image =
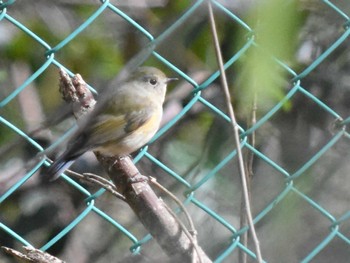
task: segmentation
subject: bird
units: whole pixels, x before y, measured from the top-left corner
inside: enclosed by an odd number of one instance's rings
[[[114,156],[118,157],[128,155],[134,152],[149,142],[159,128],[163,112],[163,104],[166,92],[167,84],[172,81],[177,80],[177,78],[169,78],[160,70],[154,67],[140,67],[125,80],[125,81],[117,86],[106,89],[110,94],[105,94],[104,100],[98,100],[94,109],[90,112],[77,120],[78,129],[68,142],[65,150],[50,166],[47,171],[47,178],[51,181],[56,180],[66,170],[72,165],[75,160],[87,151],[97,151],[106,156]]]

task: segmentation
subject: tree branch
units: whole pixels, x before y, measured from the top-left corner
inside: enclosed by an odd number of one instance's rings
[[[223,91],[225,96],[226,104],[231,121],[236,146],[238,162],[239,170],[240,175],[242,184],[242,188],[247,215],[248,223],[255,247],[256,251],[257,260],[259,263],[262,262],[262,258],[260,248],[259,241],[257,237],[255,229],[251,210],[249,194],[243,156],[240,146],[239,129],[231,102],[231,99],[224,68],[222,56],[217,33],[215,21],[212,8],[211,1],[208,1],[208,9],[211,28],[215,47],[216,54],[220,71],[220,73]]]

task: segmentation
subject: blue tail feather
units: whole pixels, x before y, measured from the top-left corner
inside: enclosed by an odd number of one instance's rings
[[[62,158],[58,158],[49,168],[47,172],[47,174],[49,181],[53,181],[59,178],[62,173],[66,170],[73,164],[74,160],[65,160]]]

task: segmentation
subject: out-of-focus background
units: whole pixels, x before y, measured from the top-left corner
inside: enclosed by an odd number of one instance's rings
[[[137,0],[101,2],[97,1],[29,1],[0,1],[0,245],[20,250],[22,245],[33,245],[69,262],[167,262],[167,258],[126,204],[93,185],[73,183],[64,177],[53,183],[44,182],[42,167],[48,164],[37,155],[54,144],[59,144],[48,156],[54,159],[64,147],[62,136],[75,124],[74,117],[61,118],[68,110],[58,91],[59,67],[81,74],[91,87],[101,92],[131,58],[159,36],[165,37],[144,64],[160,68],[169,76],[181,79],[170,86],[164,108],[163,130],[137,164],[143,174],[153,176],[185,203],[198,231],[198,242],[211,259],[221,262],[238,262],[238,253],[246,253],[248,262],[254,262],[254,247],[250,239],[245,247],[240,241],[245,226],[240,224],[242,195],[232,130],[228,122],[209,22],[206,1]],[[252,1],[213,1],[214,14],[236,117],[241,128],[242,148],[247,162],[253,173],[250,183],[252,209],[263,258],[267,262],[348,262],[350,255],[350,182],[348,118],[350,111],[350,19],[350,2],[345,0],[331,1],[312,0],[286,1],[270,0]],[[86,153],[71,168],[76,171],[105,175],[92,153]],[[13,262],[13,258],[0,251],[0,262]],[[134,244],[137,249],[134,254],[129,251]],[[163,196],[172,208],[177,206]],[[93,202],[86,199],[94,195]]]

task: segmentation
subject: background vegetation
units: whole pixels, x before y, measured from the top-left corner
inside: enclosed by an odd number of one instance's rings
[[[289,1],[266,0],[262,1],[222,1],[224,5],[252,28],[254,32],[249,32],[240,24],[218,10],[215,11],[221,46],[225,61],[229,60],[253,37],[258,46],[249,48],[227,71],[232,98],[240,126],[244,129],[250,127],[252,108],[255,100],[258,121],[281,100],[294,84],[291,74],[272,59],[271,55],[282,61],[299,74],[335,42],[346,30],[344,18],[322,1],[311,0]],[[177,124],[150,146],[149,152],[193,185],[202,179],[235,148],[229,125],[201,103],[196,103]],[[291,174],[297,171],[333,138],[332,128],[334,117],[302,93],[296,93],[275,115],[256,130],[255,148]],[[57,60],[74,73],[80,73],[87,82],[98,91],[107,85],[128,61],[150,41],[143,34],[110,10],[106,10],[87,28],[54,55]],[[49,184],[42,181],[43,173],[38,172],[0,205],[0,222],[10,227],[37,247],[41,246],[72,221],[86,206],[83,195],[62,180]],[[297,195],[290,192],[275,208],[256,225],[264,259],[270,262],[297,262],[306,257],[329,233],[329,220]],[[69,262],[164,262],[164,256],[155,242],[151,241],[144,244],[139,255],[130,255],[129,248],[132,244],[126,236],[95,214],[91,214],[48,251]],[[74,123],[73,117],[59,123],[55,121],[65,107],[58,90],[58,68],[51,65],[0,111],[0,116],[30,134],[46,122],[54,125],[32,135],[44,148],[48,147]],[[297,188],[338,219],[349,210],[349,141],[345,136],[299,177],[293,182]],[[187,21],[168,37],[156,50],[179,69],[200,84],[218,69],[207,14],[207,8],[204,3]],[[18,1],[7,8],[7,13],[19,21],[53,47],[59,43],[94,13],[101,4],[97,1]],[[0,21],[0,100],[4,99],[45,63],[45,48],[5,19]],[[301,77],[301,86],[314,95],[345,119],[349,114],[350,84],[350,45],[347,39],[319,65],[309,73]],[[196,197],[236,228],[240,228],[241,187],[235,157],[194,193]],[[130,1],[110,1],[156,37],[173,24],[196,1],[134,0]],[[34,166],[37,150],[4,124],[0,124],[0,195],[4,192]],[[257,215],[277,196],[285,189],[286,181],[281,174],[259,158],[254,158],[253,166],[254,176],[251,183],[253,214]],[[231,243],[232,233],[196,206],[189,204],[188,209],[195,222],[198,232],[199,243],[211,258],[215,259]],[[96,199],[96,205],[140,239],[147,233],[128,206],[107,193]],[[169,86],[163,124],[172,119],[193,97],[193,86],[182,78],[177,84]],[[138,165],[144,174],[153,176],[181,199],[186,188],[155,164],[144,158]],[[350,255],[349,244],[336,237],[315,258],[317,262],[347,262]],[[220,83],[218,79],[202,90],[202,97],[225,112]],[[94,156],[88,152],[71,169],[81,172],[103,173]],[[180,76],[151,55],[145,64],[159,67],[169,76]],[[0,245],[17,248],[22,245],[0,229]],[[349,1],[333,1],[344,12],[350,10]],[[236,262],[238,253],[236,249],[223,262]],[[343,233],[350,233],[350,227],[348,219],[341,226]],[[12,262],[6,255],[0,253],[0,262]],[[87,185],[92,192],[99,189]]]

